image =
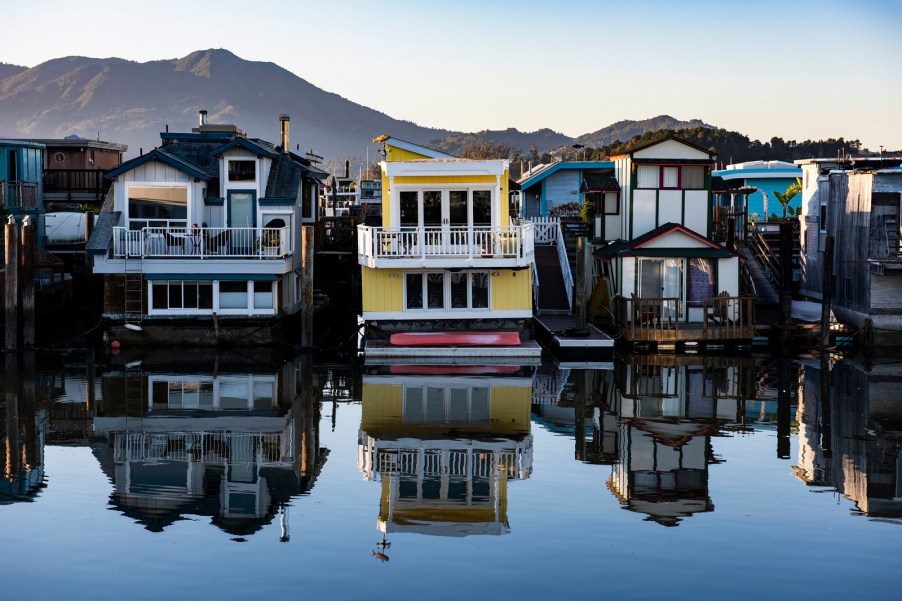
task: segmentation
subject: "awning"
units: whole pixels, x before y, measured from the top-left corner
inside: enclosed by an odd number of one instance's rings
[[[151,274],[145,274],[145,279],[157,281],[163,280],[178,281],[210,281],[214,280],[223,281],[278,281],[280,276],[273,274],[196,274],[174,273],[155,273]]]

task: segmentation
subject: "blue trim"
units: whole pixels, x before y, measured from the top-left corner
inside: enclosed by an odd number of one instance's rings
[[[561,169],[591,169],[595,170],[600,169],[614,169],[614,163],[611,161],[563,161],[555,163],[530,177],[520,182],[521,189],[525,190],[527,188],[542,180],[553,173]]]
[[[252,195],[253,209],[252,208],[253,221],[250,227],[256,227],[257,225],[256,218],[257,220],[257,194],[256,190],[250,189],[245,190],[239,189],[227,191],[228,205],[226,208],[227,227],[248,227],[247,224],[237,225],[233,225],[231,222],[230,206],[231,208],[231,198],[233,194],[238,193],[244,194],[249,193]]]
[[[224,206],[225,199],[221,197],[216,198],[204,198],[204,204],[207,206]]]
[[[197,179],[207,181],[210,176],[195,166],[181,160],[158,149],[155,149],[148,153],[121,164],[116,168],[105,174],[105,179],[112,179],[122,174],[153,160],[157,160],[163,163],[187,174]]]
[[[269,198],[258,198],[258,206],[295,206],[297,199],[288,197],[284,198],[271,197]]]
[[[273,274],[197,274],[175,273],[155,273],[153,274],[145,274],[145,279],[149,281],[279,281],[280,276]]]
[[[270,158],[275,158],[280,155],[273,151],[242,137],[236,137],[229,142],[213,150],[210,155],[218,156],[234,148],[239,146],[259,156]]]
[[[736,169],[712,171],[712,175],[721,177],[725,180],[736,179],[752,179],[759,178],[763,179],[792,178],[801,178],[803,173],[801,168],[790,168],[758,169],[753,168],[751,169]]]

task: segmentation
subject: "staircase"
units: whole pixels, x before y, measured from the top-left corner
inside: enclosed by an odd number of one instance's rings
[[[753,282],[758,299],[758,304],[779,304],[779,294],[770,279],[760,265],[753,251],[749,248],[742,245],[739,249],[740,254],[745,261],[745,266]]]
[[[143,288],[144,284],[143,275],[143,266],[141,258],[129,258],[127,253],[125,260],[124,275],[124,320],[126,325],[134,325],[139,326],[144,314],[143,303]]]
[[[887,255],[890,260],[902,259],[902,236],[900,236],[900,231],[898,222],[894,216],[887,216],[884,220],[884,229],[887,247]]]
[[[539,291],[537,302],[537,313],[544,314],[570,314],[570,304],[566,292],[566,287],[556,246],[550,245],[535,245],[535,254],[536,272],[538,277]]]

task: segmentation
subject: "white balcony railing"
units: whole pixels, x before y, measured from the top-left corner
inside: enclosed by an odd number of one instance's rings
[[[528,264],[532,259],[534,251],[533,223],[502,227],[480,226],[447,226],[390,228],[358,226],[358,254],[370,264],[377,260],[392,260],[415,259],[419,260],[442,259],[495,260],[501,259],[510,260],[517,264]]]
[[[292,253],[289,227],[275,228],[150,227],[134,230],[123,227],[115,227],[113,238],[113,257],[173,258],[282,258]]]

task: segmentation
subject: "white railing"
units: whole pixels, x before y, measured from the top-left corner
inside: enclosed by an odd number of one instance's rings
[[[374,259],[423,259],[431,257],[529,259],[534,253],[533,228],[531,222],[522,225],[498,227],[484,226],[444,226],[391,228],[358,226],[358,251],[361,255]]]
[[[573,291],[574,283],[571,269],[565,243],[559,223],[557,225],[556,244],[558,257],[563,277],[566,294],[571,312],[573,307]]]
[[[118,464],[134,461],[159,461],[164,460],[201,463],[219,463],[225,458],[232,463],[249,462],[263,464],[289,464],[292,451],[290,439],[279,433],[265,432],[236,432],[218,431],[160,432],[152,433],[131,431],[114,433],[114,461]]]
[[[560,219],[553,217],[546,218],[530,218],[530,222],[534,224],[535,230],[535,244],[554,244],[561,236]]]
[[[228,257],[233,258],[280,258],[291,254],[291,240],[289,227],[274,228],[152,227],[134,230],[123,227],[115,227],[113,238],[113,258],[131,257],[160,258],[172,257],[187,258]]]

